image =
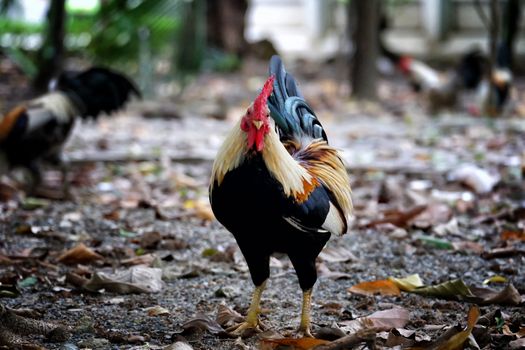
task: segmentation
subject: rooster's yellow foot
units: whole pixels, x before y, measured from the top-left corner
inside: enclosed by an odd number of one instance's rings
[[[241,323],[237,325],[232,326],[226,329],[227,332],[233,335],[238,336],[244,337],[252,335],[255,333],[259,333],[262,332],[258,319],[254,322],[250,322],[246,321]]]
[[[312,334],[310,328],[308,327],[301,327],[297,330],[296,334],[296,338],[315,338]]]

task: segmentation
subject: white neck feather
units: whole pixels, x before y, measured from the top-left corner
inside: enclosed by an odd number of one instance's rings
[[[30,103],[29,108],[39,108],[48,110],[52,112],[60,122],[68,122],[72,118],[76,117],[79,113],[78,109],[68,97],[64,93],[60,92],[51,92],[33,100]]]

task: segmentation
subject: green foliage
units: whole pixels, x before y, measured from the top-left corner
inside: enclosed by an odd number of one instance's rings
[[[18,48],[14,47],[15,48],[5,48],[5,54],[28,76],[32,78],[37,74],[37,68],[32,57],[22,50]]]
[[[30,77],[34,77],[37,71],[37,68],[34,62],[35,60],[35,52],[29,52],[21,47],[27,46],[26,40],[31,35],[33,36],[38,35],[42,32],[43,28],[42,24],[27,23],[20,21],[9,19],[4,17],[0,17],[0,33],[7,33],[10,35],[0,35],[0,47],[3,53],[11,59],[24,73]],[[1,2],[0,3],[0,13],[4,13],[7,9],[2,7],[6,4]]]
[[[180,27],[181,21],[179,14],[182,0],[158,0],[124,1],[115,0],[102,3],[100,9],[94,16],[83,13],[70,13],[67,26],[68,34],[73,38],[79,35],[88,36],[89,40],[86,48],[78,47],[80,53],[84,54],[96,62],[109,64],[117,62],[137,62],[141,43],[139,32],[143,28],[149,32],[148,45],[153,55],[163,54],[169,51],[172,44],[174,35]]]
[[[141,45],[146,45],[153,55],[160,55],[169,54],[172,50],[175,35],[180,28],[182,23],[181,6],[187,1],[181,0],[110,0],[101,2],[99,7],[94,12],[84,11],[77,11],[69,7],[66,26],[67,37],[66,42],[67,51],[75,55],[83,57],[97,63],[112,65],[122,63],[126,64],[137,62]],[[41,35],[46,23],[33,24],[2,16],[0,20],[0,37],[5,38],[0,44],[4,49],[31,50],[39,49],[26,44],[30,35]],[[16,5],[16,0],[0,0],[0,11]],[[141,42],[139,34],[140,30],[148,32],[147,43]],[[29,52],[24,57],[30,60],[34,59],[33,54]],[[5,39],[7,33],[12,35]]]
[[[206,47],[206,0],[105,0],[88,10],[76,8],[66,3],[66,39],[65,44],[68,55],[85,58],[93,63],[119,67],[151,78],[153,59],[164,58],[173,62],[173,69],[181,80],[185,80],[201,70],[231,71],[240,67],[240,59],[236,56]],[[36,51],[40,49],[34,39],[40,37],[45,29],[45,22],[36,24],[0,16],[0,48],[24,70],[28,75],[33,76],[36,70]],[[17,0],[0,0],[0,9],[7,9],[17,5]]]
[[[214,71],[223,72],[230,72],[235,70],[239,68],[241,64],[241,60],[237,55],[224,52],[225,51],[209,48],[206,51],[206,58],[204,59],[203,66],[205,69]]]
[[[0,33],[9,33],[17,35],[40,34],[43,28],[43,24],[27,23],[22,21],[18,21],[13,19],[9,19],[4,17],[0,17]]]
[[[187,1],[181,9],[182,15],[185,20],[185,24],[177,34],[175,39],[174,64],[178,78],[182,81],[183,85],[186,83],[193,73],[198,72],[202,67],[205,50],[205,9],[206,9],[204,0]]]

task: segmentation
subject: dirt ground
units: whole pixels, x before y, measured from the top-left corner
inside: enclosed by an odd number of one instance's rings
[[[262,319],[268,331],[241,340],[227,336],[223,324],[237,320],[231,309],[245,315],[253,291],[248,270],[231,234],[212,218],[207,199],[207,183],[213,157],[226,132],[249,104],[265,77],[247,79],[242,76],[203,76],[176,101],[137,102],[120,115],[104,118],[95,123],[78,123],[64,153],[71,163],[72,200],[34,199],[3,188],[0,220],[0,303],[12,309],[30,309],[16,315],[1,309],[0,340],[21,344],[56,349],[162,349],[182,341],[195,349],[285,349],[265,339],[292,337],[299,323],[301,295],[297,279],[287,256],[276,256],[271,263],[271,278],[262,300]],[[304,81],[303,90],[324,124],[331,143],[342,150],[351,176],[355,214],[349,232],[341,238],[333,237],[318,261],[319,278],[314,294],[312,313],[314,335],[329,339],[373,327],[376,348],[414,347],[443,350],[453,335],[438,339],[450,327],[461,325],[454,334],[469,336],[464,348],[519,349],[525,335],[524,297],[525,293],[525,120],[519,116],[491,119],[468,116],[460,106],[459,112],[427,116],[423,102],[398,81],[381,83],[381,104],[356,104],[341,97],[344,91],[334,79],[327,77]],[[443,288],[415,294],[412,287],[399,291],[399,283],[385,282],[387,291],[366,286],[348,291],[358,283],[410,276],[417,273],[424,287],[451,282]],[[36,323],[33,318],[66,327],[71,337],[36,331],[22,322]],[[50,188],[60,186],[60,172],[48,168],[45,181]],[[480,318],[467,326],[467,314],[474,305],[479,305]],[[119,282],[104,279],[117,272],[125,275]],[[16,174],[3,182],[11,185]]]

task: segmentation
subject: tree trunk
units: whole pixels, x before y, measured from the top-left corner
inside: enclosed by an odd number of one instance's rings
[[[40,93],[47,90],[49,82],[61,72],[64,59],[64,48],[65,24],[66,13],[65,8],[65,0],[51,0],[47,14],[47,26],[45,35],[43,40],[43,44],[39,51],[37,60],[38,70],[37,74],[33,82],[33,86],[36,92]]]
[[[248,6],[247,0],[225,0],[221,1],[211,0],[207,0],[207,31],[208,41],[211,45],[221,49],[229,53],[241,56],[245,53],[247,47],[247,43],[244,36],[245,20],[245,16]]]
[[[355,51],[353,62],[352,76],[351,77],[353,96],[359,99],[373,100],[377,99],[377,72],[376,61],[378,53],[377,30],[378,32],[379,10],[380,0],[369,0],[365,1],[358,0],[350,2],[349,11],[349,19],[351,16],[351,11],[355,12],[354,16],[356,23],[354,35]]]
[[[485,114],[491,116],[495,116],[498,114],[497,109],[495,102],[493,82],[492,76],[495,68],[496,68],[497,52],[498,38],[500,27],[500,15],[499,11],[498,0],[491,0],[490,5],[490,18],[489,41],[489,62],[486,74],[489,84],[488,97],[486,103],[483,107]]]
[[[175,55],[175,67],[177,68],[179,77],[184,81],[190,75],[196,73],[201,67],[204,56],[205,26],[206,28],[205,17],[205,8],[206,4],[204,0],[189,1],[184,4],[183,12],[185,20],[185,24],[177,36],[177,49]]]
[[[502,22],[501,25],[501,40],[499,44],[497,56],[497,64],[501,67],[507,67],[512,70],[513,68],[513,61],[515,49],[516,35],[519,34],[519,28],[521,16],[521,5],[520,0],[508,0],[507,2],[502,4],[501,11]]]

